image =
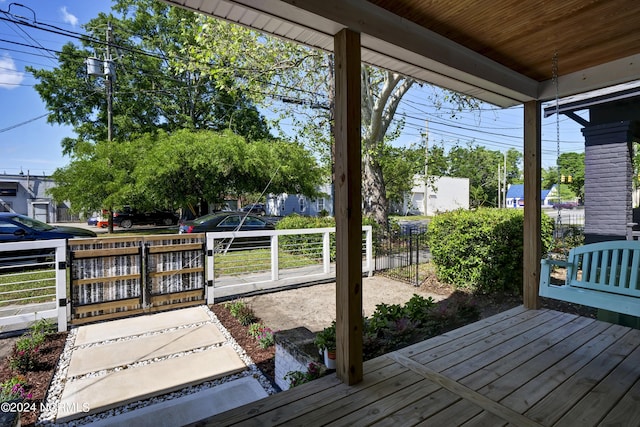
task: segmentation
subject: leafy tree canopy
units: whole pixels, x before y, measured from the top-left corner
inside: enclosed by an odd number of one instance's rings
[[[240,91],[227,91],[231,84],[223,84],[200,72],[185,69],[178,72],[170,64],[178,58],[187,64],[192,59],[183,55],[184,47],[196,43],[200,20],[194,13],[152,0],[117,0],[112,9],[121,16],[101,14],[86,25],[85,29],[89,35],[81,40],[82,48],[70,43],[64,46],[58,58],[60,66],[52,70],[27,68],[40,82],[34,86],[51,112],[48,121],[52,123],[71,125],[78,136],[74,139],[67,139],[62,142],[65,154],[72,153],[79,141],[99,141],[107,139],[107,115],[104,77],[87,77],[85,61],[88,57],[106,58],[105,31],[110,24],[113,28],[110,52],[115,68],[113,91],[113,140],[123,141],[160,129],[168,131],[184,128],[221,130],[229,128],[251,140],[270,138],[267,124],[250,99]]]
[[[269,140],[249,142],[244,138],[229,131],[219,132],[182,129],[169,134],[162,131],[144,135],[129,142],[100,142],[96,144],[83,143],[78,145],[70,165],[53,173],[58,186],[50,191],[57,201],[69,200],[76,211],[92,212],[105,207],[119,208],[126,204],[141,209],[161,207],[172,208],[197,204],[202,200],[213,202],[224,200],[225,196],[267,191],[276,193],[287,192],[316,196],[316,187],[321,183],[322,175],[312,155],[300,145],[290,142]]]

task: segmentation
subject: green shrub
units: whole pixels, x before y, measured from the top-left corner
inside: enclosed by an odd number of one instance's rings
[[[32,399],[32,393],[26,391],[28,387],[25,377],[21,375],[17,375],[1,383],[0,384],[0,402],[8,402],[14,400]]]
[[[258,341],[259,348],[265,349],[275,344],[275,340],[273,331],[269,328],[261,323],[253,323],[249,325],[247,333],[252,337]]]
[[[224,306],[230,313],[231,315],[239,321],[242,326],[248,326],[254,323],[258,320],[253,309],[248,306],[244,301],[240,300],[236,300],[234,301],[225,303]]]
[[[258,344],[261,349],[265,349],[274,345],[275,341],[273,330],[265,326],[260,332],[261,333],[257,336]]]
[[[291,388],[295,387],[321,377],[325,375],[326,371],[324,365],[312,362],[310,362],[307,368],[307,372],[297,371],[290,371],[285,375],[284,380],[288,381]]]
[[[253,338],[257,339],[261,332],[265,327],[263,324],[259,323],[252,323],[249,327],[247,332],[249,336],[253,337]]]
[[[379,304],[370,318],[364,318],[363,331],[363,351],[367,360],[414,343],[445,332],[469,321],[475,320],[480,316],[477,307],[469,296],[465,294],[455,295],[437,303],[433,299],[415,295],[404,305],[394,304]]]
[[[23,373],[37,369],[37,361],[40,348],[45,340],[45,334],[36,331],[22,336],[21,338],[17,340],[12,354],[10,360],[10,367],[22,373]]]
[[[240,309],[235,317],[239,321],[242,326],[248,326],[258,320],[253,309],[245,305]]]
[[[465,288],[477,293],[487,293],[500,292],[518,294],[522,292],[523,260],[523,211],[514,209],[496,209],[485,208],[474,211],[459,210],[438,215],[431,220],[428,229],[429,245],[438,279],[460,288]],[[542,215],[541,232],[544,254],[552,243],[553,220],[546,215]]]
[[[32,334],[37,334],[48,335],[54,333],[56,329],[56,325],[49,320],[44,318],[35,322],[30,328]]]

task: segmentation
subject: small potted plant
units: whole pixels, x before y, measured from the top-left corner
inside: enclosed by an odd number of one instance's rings
[[[322,331],[318,332],[314,341],[315,344],[323,355],[324,357],[324,363],[327,369],[336,369],[336,324],[334,320],[330,326],[323,329]]]

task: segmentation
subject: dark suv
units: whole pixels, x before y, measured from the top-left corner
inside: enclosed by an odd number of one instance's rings
[[[242,209],[243,212],[247,212],[264,216],[266,213],[266,208],[265,204],[260,203],[256,203],[254,204],[245,206]]]
[[[157,225],[170,226],[178,223],[178,217],[174,212],[157,210],[149,212],[141,212],[126,206],[123,210],[114,212],[113,217],[113,224],[126,229],[130,228],[134,225]]]

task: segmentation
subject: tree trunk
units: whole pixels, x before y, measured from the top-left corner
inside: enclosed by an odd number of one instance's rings
[[[363,183],[362,181],[364,200],[363,198],[364,208],[364,215],[373,218],[376,223],[382,226],[386,226],[388,218],[388,203],[386,195],[386,191],[381,166],[376,159],[365,151],[363,158]]]

